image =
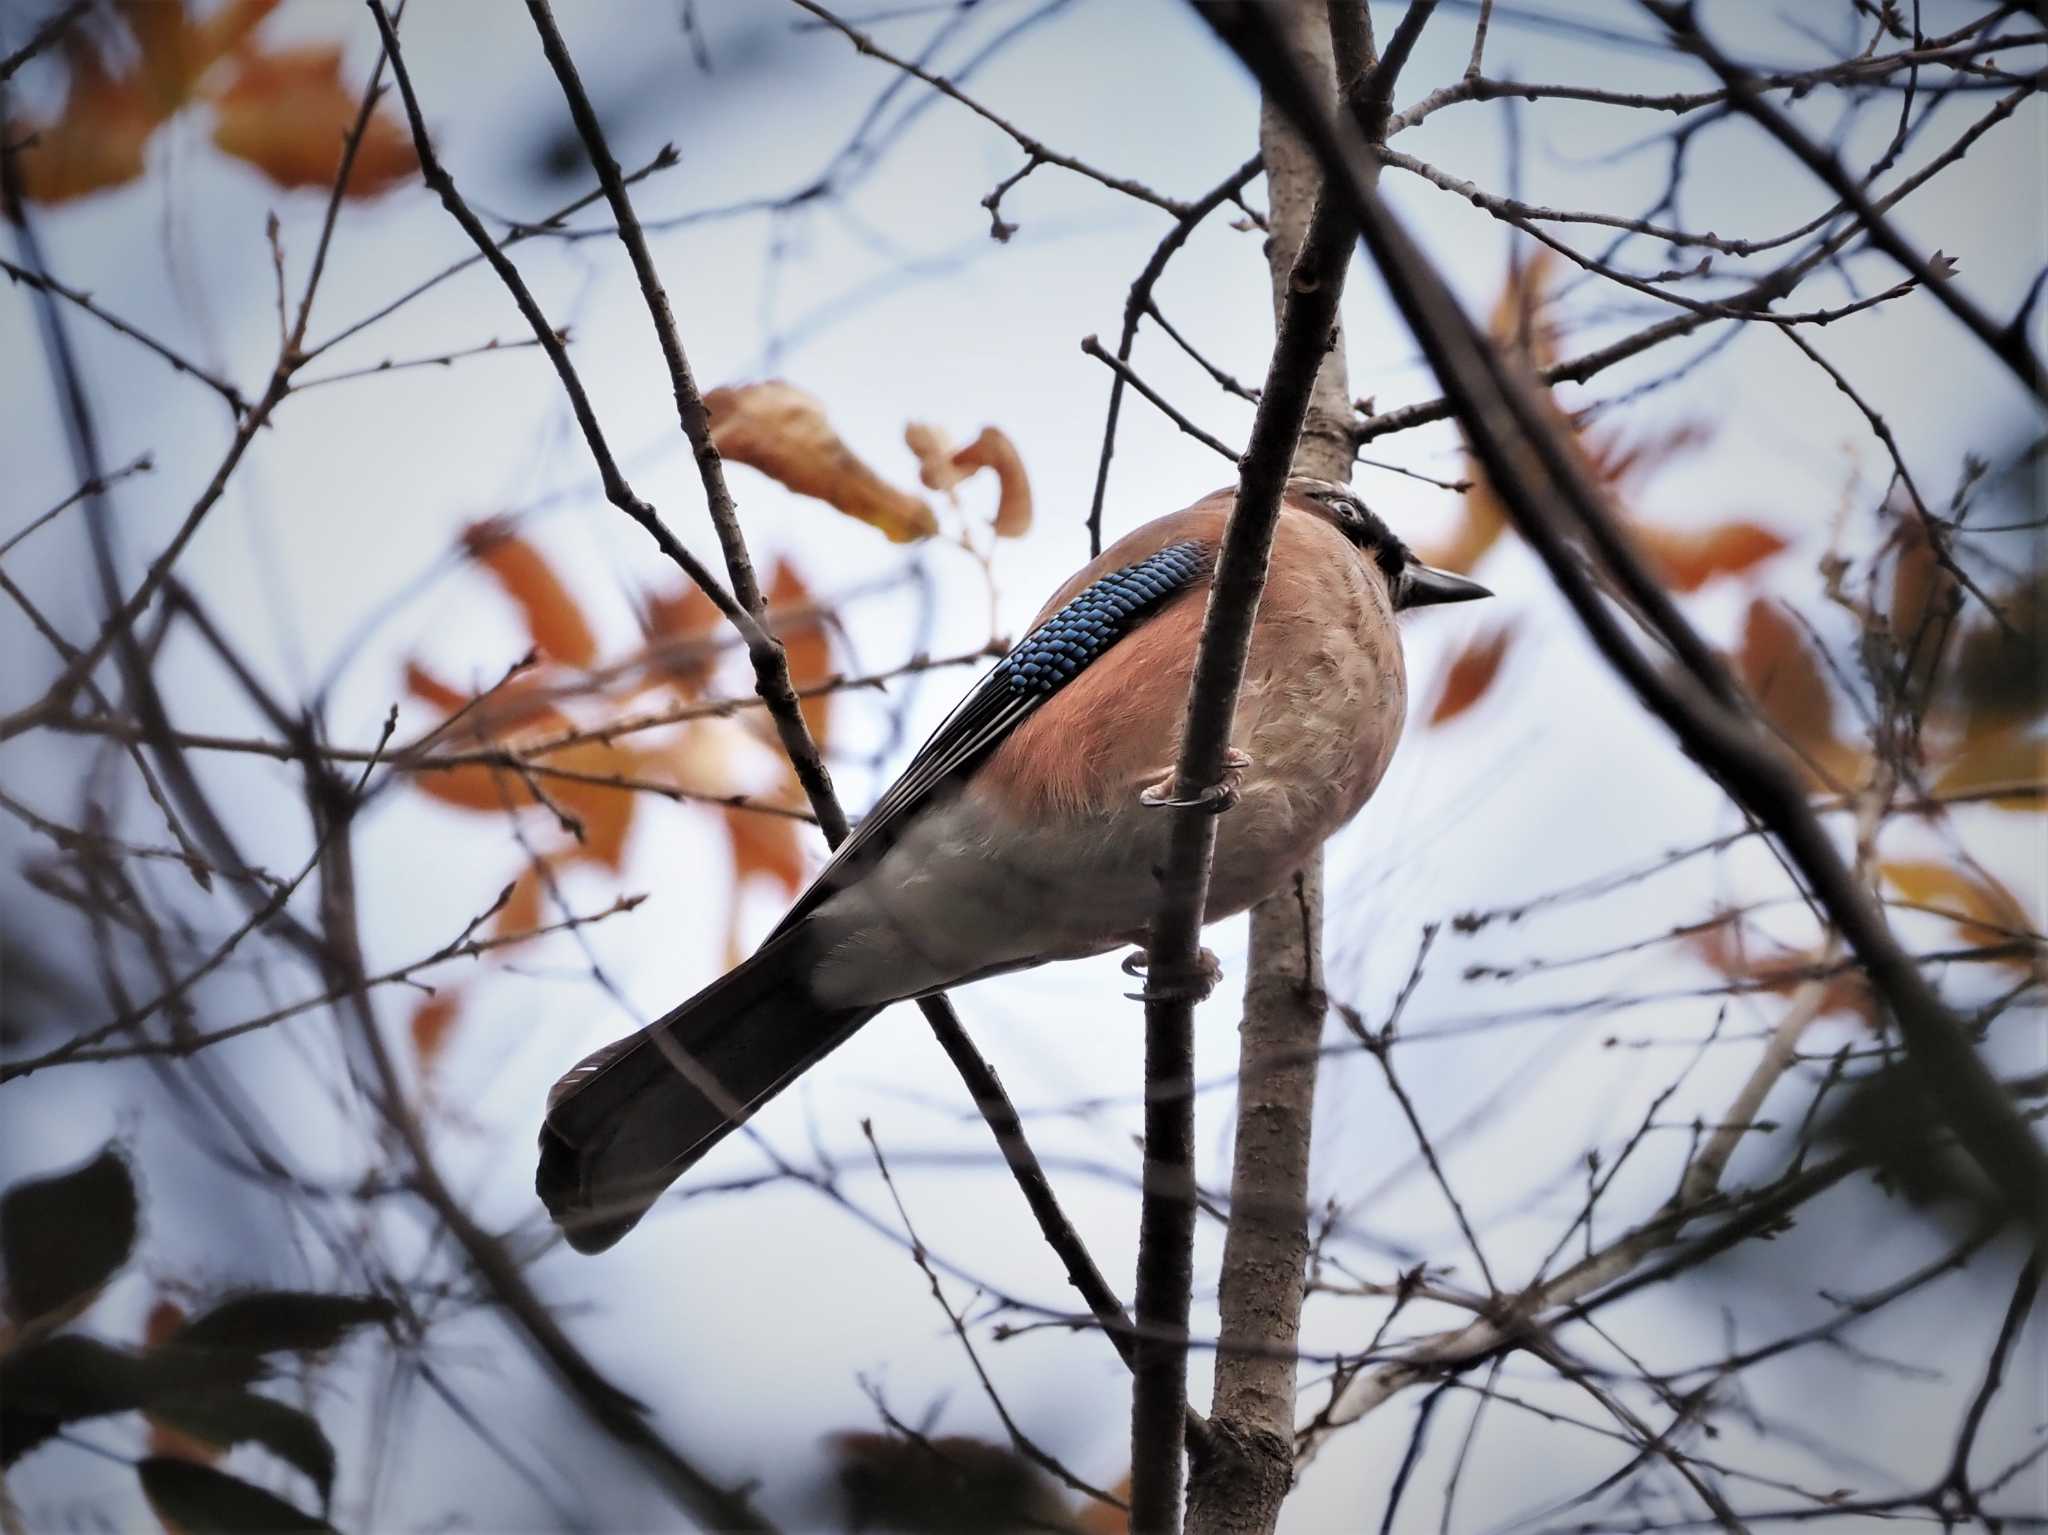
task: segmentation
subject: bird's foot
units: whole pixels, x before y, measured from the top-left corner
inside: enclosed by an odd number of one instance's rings
[[[1223,772],[1217,783],[1187,797],[1174,796],[1175,770],[1169,769],[1165,776],[1145,786],[1139,793],[1140,802],[1149,807],[1175,807],[1199,809],[1208,813],[1219,814],[1232,808],[1239,798],[1245,772],[1252,766],[1253,758],[1234,747],[1225,752]]]
[[[1142,948],[1134,950],[1120,962],[1125,974],[1147,978],[1143,992],[1125,994],[1129,999],[1144,1001],[1186,1001],[1198,1004],[1212,994],[1222,975],[1222,967],[1215,953],[1203,947],[1197,949],[1193,974],[1185,983],[1175,984],[1152,979],[1149,973],[1149,956]]]

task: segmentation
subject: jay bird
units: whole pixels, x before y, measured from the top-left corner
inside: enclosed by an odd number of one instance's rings
[[[1228,488],[1136,529],[1073,576],[1049,601],[1032,629],[945,720],[754,955],[656,1023],[587,1057],[551,1090],[541,1135],[537,1192],[575,1249],[599,1252],[623,1237],[667,1186],[754,1112],[888,1005],[987,976],[1146,942],[1170,819],[1152,810],[1170,791],[1211,574],[1236,491]],[[1479,584],[1425,565],[1344,486],[1298,476],[1287,483],[1232,730],[1233,809],[1219,824],[1205,922],[1239,913],[1275,890],[1367,800],[1385,772],[1404,725],[1407,687],[1396,615],[1413,607],[1489,596]]]

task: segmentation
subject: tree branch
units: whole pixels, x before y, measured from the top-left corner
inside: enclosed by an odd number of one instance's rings
[[[1136,1304],[1140,1337],[1133,1405],[1132,1530],[1142,1535],[1179,1529],[1193,1229],[1193,997],[1200,981],[1196,950],[1218,830],[1212,796],[1224,773],[1229,736],[1286,480],[1292,471],[1335,320],[1353,233],[1333,202],[1319,202],[1290,270],[1275,346],[1210,590],[1171,795],[1176,802],[1161,878],[1160,904],[1147,942],[1145,1158]]]
[[[1517,528],[1541,558],[1602,653],[1656,718],[1776,839],[1862,963],[1897,1021],[1910,1056],[1958,1139],[2037,1235],[2048,1234],[2048,1160],[2011,1100],[1972,1048],[1968,1036],[1900,945],[1814,815],[1798,775],[1773,742],[1756,728],[1739,689],[1715,655],[1665,599],[1641,612],[1687,667],[1675,676],[1638,648],[1603,597],[1579,550],[1581,539],[1594,545],[1617,584],[1631,595],[1662,593],[1620,537],[1602,495],[1555,430],[1528,384],[1480,334],[1421,251],[1384,206],[1370,180],[1372,157],[1355,123],[1337,121],[1321,107],[1255,7],[1234,2],[1210,10],[1235,20],[1222,30],[1261,81],[1296,113],[1357,220],[1367,247],[1444,387],[1491,483],[1499,488]]]

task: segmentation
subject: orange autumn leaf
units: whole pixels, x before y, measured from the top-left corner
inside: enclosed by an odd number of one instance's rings
[[[1427,720],[1429,726],[1441,725],[1470,709],[1485,693],[1496,679],[1515,627],[1510,621],[1475,636],[1452,661]]]
[[[405,664],[403,676],[405,690],[411,696],[438,708],[446,715],[470,702],[469,696],[426,669],[423,664],[409,659]]]
[[[1639,481],[1691,448],[1704,444],[1712,434],[1706,427],[1694,422],[1684,422],[1642,435],[1624,436],[1616,432],[1598,436],[1576,431],[1575,438],[1585,460],[1602,483],[1619,488],[1632,481]]]
[[[992,527],[999,537],[1019,537],[1029,530],[1034,507],[1029,480],[1018,451],[1008,436],[995,427],[986,427],[973,442],[957,450],[943,430],[913,421],[905,427],[905,443],[919,460],[921,481],[930,489],[949,494],[961,482],[983,468],[993,469],[999,481],[999,502]]]
[[[575,817],[583,832],[565,854],[600,864],[617,873],[623,868],[626,847],[641,794],[634,789],[553,779],[543,785],[550,798]]]
[[[2008,888],[1989,873],[1928,861],[1887,861],[1880,864],[1880,872],[1907,903],[1932,908],[1955,923],[1963,938],[1974,945],[1999,945],[2030,937],[2035,928],[2019,901]],[[2037,942],[2034,954],[2011,954],[1997,962],[2025,974],[2039,968],[2042,956]]]
[[[562,855],[620,868],[640,791],[620,783],[592,782],[590,778],[639,779],[654,777],[642,757],[598,741],[586,741],[530,759],[526,773],[486,763],[417,772],[413,781],[428,796],[455,808],[500,814],[539,805],[568,823],[565,827],[575,839]],[[546,770],[551,767],[569,770],[578,776],[568,778]]]
[[[521,872],[515,881],[510,894],[495,914],[491,926],[494,935],[503,937],[530,933],[543,924],[544,866],[543,861],[531,861]]]
[[[1460,520],[1444,539],[1419,545],[1417,553],[1424,563],[1457,573],[1469,573],[1507,530],[1506,508],[1484,479],[1475,477],[1472,488],[1463,499]]]
[[[22,189],[32,201],[59,202],[136,180],[144,171],[146,143],[168,120],[198,100],[215,109],[214,143],[223,151],[251,163],[283,187],[330,186],[339,169],[344,135],[355,119],[361,100],[340,79],[341,48],[315,45],[267,55],[248,46],[249,34],[275,8],[276,0],[231,0],[196,20],[180,0],[122,0],[116,7],[133,38],[133,56],[121,74],[111,74],[93,46],[75,42],[68,50],[72,74],[64,111],[53,123],[7,123],[9,140],[32,140],[19,157]],[[352,168],[347,195],[367,197],[418,171],[410,136],[392,115],[379,110],[368,119]]]
[[[279,0],[230,0],[204,19],[196,20],[180,0],[121,0],[118,9],[134,37],[137,49],[136,75],[151,104],[164,119],[188,103],[208,70],[245,42],[258,24],[274,10]]]
[[[1919,518],[1907,518],[1900,523],[1894,540],[1897,548],[1889,610],[1890,628],[1895,641],[1903,647],[1915,642],[1929,613],[1951,600],[1956,588],[1955,580],[1943,567]]]
[[[1558,337],[1555,328],[1540,323],[1543,295],[1555,258],[1549,251],[1538,251],[1529,261],[1512,268],[1489,318],[1488,334],[1500,349],[1523,352],[1531,368],[1540,369],[1556,361]],[[1418,545],[1417,554],[1427,563],[1457,573],[1470,573],[1509,527],[1505,505],[1477,463],[1468,453],[1468,476],[1472,487],[1462,499],[1459,521],[1446,537]],[[1543,408],[1564,435],[1572,436],[1571,423],[1546,394],[1540,397]]]
[[[1756,697],[1765,715],[1789,736],[1803,744],[1833,738],[1833,702],[1818,663],[1799,628],[1772,602],[1759,598],[1752,602],[1745,625],[1739,660],[1741,675]]]
[[[1938,796],[2010,787],[2016,792],[1992,797],[1989,802],[2007,810],[2042,811],[2048,804],[2038,787],[2048,778],[2048,741],[2011,729],[1978,734],[1967,741],[1961,753],[1944,767],[1931,786]],[[2032,792],[2018,792],[2030,785],[2035,787]]]
[[[1630,529],[1658,580],[1675,591],[1688,594],[1720,576],[1738,574],[1785,550],[1787,541],[1772,530],[1750,521],[1735,521],[1700,530],[1685,531],[1635,524]]]
[[[908,542],[933,535],[938,525],[928,504],[889,484],[854,455],[831,427],[818,400],[783,381],[773,380],[743,386],[714,389],[705,398],[714,444],[723,456],[758,469],[794,491],[826,502],[842,512],[876,528],[893,541]]]
[[[72,49],[71,79],[64,112],[54,123],[37,124],[9,118],[2,129],[9,144],[21,143],[17,161],[20,191],[27,200],[47,204],[59,203],[137,179],[143,173],[145,145],[163,120],[135,73],[111,78],[92,49]]]
[[[587,667],[595,661],[597,652],[595,638],[581,610],[544,557],[531,543],[516,535],[501,521],[487,520],[468,526],[461,538],[470,555],[489,570],[520,609],[536,647],[549,658],[572,666]]]
[[[1565,447],[1590,475],[1618,497],[1621,491],[1707,439],[1710,431],[1699,423],[1684,422],[1648,432],[1588,431],[1546,391],[1537,400]],[[1635,530],[1641,547],[1660,579],[1676,590],[1689,593],[1717,576],[1743,571],[1786,547],[1774,532],[1750,522],[1734,522],[1691,534],[1642,526]],[[1498,349],[1522,354],[1531,369],[1540,370],[1560,360],[1563,326],[1546,317],[1547,295],[1559,258],[1544,249],[1511,270],[1489,318],[1488,335]],[[1417,549],[1427,563],[1458,572],[1470,572],[1510,526],[1505,505],[1468,447],[1468,490],[1458,522],[1445,537]]]
[[[794,897],[805,885],[807,868],[799,833],[801,823],[792,818],[728,806],[724,814],[733,858],[736,885],[755,875],[774,880],[788,897]]]
[[[330,188],[339,173],[345,138],[360,110],[360,94],[344,85],[340,71],[342,51],[338,46],[314,46],[267,54],[245,53],[234,78],[215,98],[216,118],[213,139],[218,148],[257,167],[280,186]],[[381,109],[369,117],[352,162],[346,196],[369,198],[418,173],[419,165],[409,130]]]
[[[550,700],[540,678],[517,678],[502,683],[481,698],[451,684],[417,660],[407,660],[402,676],[407,694],[435,707],[446,717],[466,709],[464,717],[452,740],[485,741],[501,738],[514,731],[550,731],[568,728],[568,721]]]
[[[447,1042],[461,1011],[461,994],[455,987],[445,987],[421,1002],[412,1015],[409,1028],[415,1059],[422,1074],[432,1071]]]
[[[809,589],[789,561],[778,560],[767,597],[771,615],[803,613],[805,617],[775,623],[776,633],[785,646],[793,685],[800,690],[827,682],[832,674],[830,638]],[[831,701],[829,694],[802,698],[799,705],[809,731],[821,749],[826,745]]]
[[[1687,941],[1704,962],[1727,979],[1743,983],[1770,994],[1788,996],[1812,980],[1827,957],[1819,951],[1780,952],[1768,958],[1751,959],[1738,923],[1732,919],[1713,923],[1687,935]],[[1875,1023],[1874,1005],[1865,977],[1856,969],[1840,969],[1825,977],[1816,1016],[1845,1012],[1861,1017],[1866,1023]]]
[[[711,640],[722,617],[715,603],[702,589],[692,584],[675,593],[649,593],[642,599],[642,619],[649,638],[650,667],[692,693],[700,689],[708,679],[717,658]]]
[[[487,813],[503,813],[535,802],[523,779],[511,769],[488,764],[467,763],[454,767],[416,770],[413,774],[413,785],[431,798],[451,807]]]
[[[1782,607],[1764,598],[1756,598],[1749,608],[1738,658],[1738,671],[1766,717],[1806,760],[1803,765],[1824,784],[1831,778],[1839,787],[1859,780],[1864,768],[1862,755],[1836,738],[1832,697],[1819,660],[1800,629]]]

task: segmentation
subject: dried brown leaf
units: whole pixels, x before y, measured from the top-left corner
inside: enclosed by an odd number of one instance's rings
[[[730,806],[723,812],[732,852],[736,885],[754,876],[769,878],[779,885],[786,896],[793,897],[804,887],[808,870],[799,833],[801,823],[789,817],[761,813]]]
[[[906,444],[919,462],[921,481],[927,488],[940,493],[949,492],[971,473],[954,462],[955,449],[951,436],[939,428],[918,421],[906,424],[904,436]]]
[[[1034,506],[1028,475],[1014,443],[998,428],[986,427],[973,442],[952,455],[954,466],[971,471],[990,467],[998,477],[1000,488],[999,502],[993,529],[999,537],[1020,537],[1030,529]]]
[[[344,85],[340,71],[342,51],[338,46],[315,46],[270,53],[243,53],[233,78],[215,97],[216,118],[213,139],[218,149],[252,164],[280,186],[330,188],[339,172],[345,139],[360,108],[360,93]],[[368,120],[351,166],[345,196],[359,199],[372,197],[419,173],[419,164],[409,131],[391,114],[379,108]]]
[[[1738,662],[1741,676],[1768,719],[1796,744],[1806,748],[1834,744],[1833,701],[1819,663],[1799,626],[1776,603],[1762,597],[1753,600],[1748,610]]]
[[[521,610],[534,645],[549,659],[584,668],[596,661],[597,648],[593,633],[581,610],[546,559],[531,543],[511,532],[501,520],[485,520],[465,529],[461,539],[471,556],[489,570]]]
[[[890,485],[854,455],[828,423],[820,401],[783,381],[772,380],[748,385],[715,389],[705,397],[714,443],[723,456],[758,469],[796,492],[824,501],[844,513],[877,528],[894,542],[911,542],[937,532],[936,519],[927,503]]]
[[[1911,904],[1933,908],[1954,922],[1967,942],[1982,945],[1997,945],[2033,935],[2035,926],[2013,893],[1990,873],[1931,861],[1886,861],[1880,864],[1881,875]],[[2041,958],[2038,948],[2033,955],[2013,954],[1997,962],[2024,974],[2036,970]]]
[[[24,145],[15,155],[21,194],[30,201],[52,205],[133,181],[143,174],[145,145],[164,119],[136,72],[111,77],[95,52],[88,47],[73,49],[70,86],[63,114],[53,122],[40,124],[9,118],[3,127],[6,143]]]
[[[1457,717],[1475,705],[1496,680],[1516,625],[1510,620],[1475,635],[1452,661],[1427,719],[1427,725],[1437,726]]]
[[[647,594],[643,600],[643,619],[650,638],[650,669],[692,693],[699,691],[708,680],[718,656],[710,641],[723,618],[714,602],[701,588],[691,584],[677,593]]]
[[[775,631],[785,646],[793,685],[799,689],[825,684],[832,675],[830,635],[808,587],[788,560],[777,560],[768,596],[771,613],[777,616]],[[799,706],[812,736],[822,750],[826,746],[831,710],[831,696],[822,694],[802,699]]]
[[[1637,524],[1630,529],[1658,580],[1677,592],[1692,592],[1718,577],[1739,574],[1784,550],[1788,544],[1779,534],[1756,523],[1738,520],[1699,530],[1684,531]]]
[[[1687,942],[1708,965],[1729,980],[1743,983],[1772,994],[1788,996],[1815,978],[1815,971],[1828,960],[1821,951],[1782,952],[1765,959],[1751,958],[1738,921],[1730,918],[1688,933]],[[1817,1016],[1839,1013],[1855,1014],[1867,1024],[1875,1023],[1874,1003],[1866,980],[1859,970],[1844,969],[1825,976]]]
[[[1990,802],[2006,809],[2039,812],[2048,808],[2048,801],[2039,790],[2048,776],[2048,742],[2015,729],[1983,733],[1967,740],[1960,754],[1945,766],[1934,780],[1933,789],[1938,796],[2010,786],[2016,791],[2031,785],[2034,791],[1994,797]]]
[[[462,1000],[460,991],[453,987],[443,987],[418,1005],[408,1023],[416,1064],[423,1075],[433,1070],[450,1037],[460,1014]]]

